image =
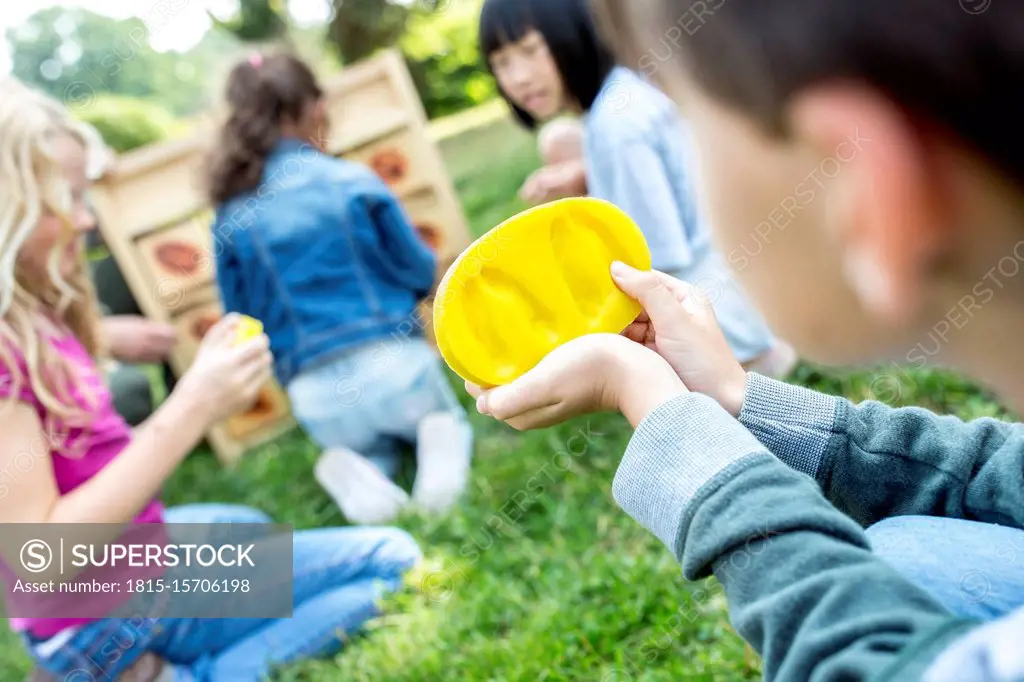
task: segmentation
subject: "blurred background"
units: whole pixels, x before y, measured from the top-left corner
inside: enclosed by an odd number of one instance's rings
[[[495,85],[482,68],[476,44],[476,23],[482,0],[147,0],[140,2],[117,0],[23,0],[6,3],[0,15],[0,75],[11,74],[65,102],[75,115],[97,127],[113,149],[123,152],[148,143],[187,133],[197,120],[209,114],[230,65],[241,56],[268,45],[287,45],[322,73],[334,71],[388,46],[402,50],[430,119],[464,111],[494,99]]]

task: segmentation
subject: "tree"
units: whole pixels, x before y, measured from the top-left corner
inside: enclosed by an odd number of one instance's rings
[[[345,65],[368,57],[380,48],[399,46],[405,55],[414,81],[430,118],[445,115],[485,102],[497,93],[493,80],[482,68],[477,43],[477,22],[482,0],[332,0],[333,13],[323,37],[335,48],[338,57]],[[230,19],[217,24],[233,35],[255,43],[278,41],[285,35],[294,36],[289,42],[308,59],[311,55],[306,46],[313,41],[289,25],[287,5],[280,0],[241,0],[238,13]],[[322,55],[315,55],[315,62],[323,65]]]
[[[285,0],[238,0],[239,9],[235,15],[227,20],[220,20],[209,11],[207,13],[216,27],[229,33],[245,42],[267,42],[287,39],[289,24]]]
[[[248,46],[248,50],[282,46],[295,53],[317,70],[323,68],[334,70],[338,67],[336,54],[325,48],[325,27],[297,27],[292,24],[285,0],[239,0],[239,8],[235,15],[225,20],[220,20],[210,14],[216,30],[208,32],[201,43],[191,53],[198,59],[198,49],[205,43],[212,42],[214,36],[227,36],[239,46]],[[212,66],[211,73],[217,73],[217,82],[221,81],[240,54],[224,59],[232,51],[218,50],[217,63]]]
[[[394,45],[403,34],[410,11],[408,0],[324,0],[332,2],[332,17],[326,29],[326,39],[336,47],[339,56],[344,63],[351,63],[367,57],[379,48]],[[239,0],[239,8],[235,15],[226,20],[219,20],[210,13],[214,25],[247,43],[296,42],[288,38],[295,32],[291,28],[286,0]],[[419,0],[435,3],[449,0]]]
[[[432,118],[453,113],[489,100],[498,93],[493,78],[482,67],[477,38],[477,20],[483,0],[463,0],[443,7],[443,11],[434,11],[422,6],[410,15],[405,33],[400,43],[428,114]]]
[[[344,63],[351,63],[369,56],[379,48],[392,46],[403,35],[410,12],[407,4],[401,4],[391,0],[333,0],[333,16],[328,29],[328,38],[335,44]]]
[[[145,24],[138,18],[119,20],[84,10],[53,7],[35,13],[21,26],[8,30],[7,36],[12,55],[12,72],[15,77],[65,102],[72,112],[87,108],[97,96],[107,93],[131,97],[158,99],[177,114],[192,113],[203,103],[203,72],[191,66],[187,57],[176,53],[159,53],[152,48]]]

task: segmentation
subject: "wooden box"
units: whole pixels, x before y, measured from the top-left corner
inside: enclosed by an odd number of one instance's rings
[[[190,138],[149,146],[120,157],[106,176],[96,184],[93,194],[101,231],[143,312],[149,317],[176,325],[181,339],[169,362],[179,376],[193,363],[202,335],[223,313],[218,293],[211,231],[212,213],[201,190],[200,177],[214,130],[207,125]],[[437,251],[441,269],[469,244],[469,229],[438,149],[427,134],[427,117],[399,52],[391,51],[347,68],[323,82],[331,125],[322,142],[329,153],[369,165],[389,184],[427,244]],[[222,462],[233,462],[248,449],[294,427],[285,390],[272,381],[249,412],[230,418],[210,431],[209,439]],[[429,337],[430,304],[427,300],[419,309]]]

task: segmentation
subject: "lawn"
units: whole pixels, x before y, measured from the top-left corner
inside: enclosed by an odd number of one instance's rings
[[[300,664],[278,672],[279,681],[387,680],[417,682],[460,680],[599,680],[607,682],[650,680],[758,680],[760,663],[730,628],[724,600],[714,583],[687,584],[669,552],[616,507],[610,493],[611,479],[630,432],[624,419],[607,416],[585,418],[545,431],[519,433],[470,411],[478,440],[471,490],[460,509],[443,520],[410,516],[398,523],[421,541],[428,563],[406,591],[390,600],[368,637],[358,638],[334,659]],[[296,432],[249,454],[236,470],[222,469],[208,451],[196,452],[167,485],[168,504],[208,501],[240,502],[262,508],[281,521],[302,528],[341,524],[344,520],[310,475],[317,450]],[[479,234],[523,208],[515,191],[538,162],[532,138],[504,119],[442,140],[443,151],[474,232]],[[992,398],[960,379],[935,370],[903,372],[892,367],[875,372],[837,373],[802,365],[794,381],[856,400],[875,398],[898,404],[918,404],[967,418],[1004,415]],[[0,669],[4,680],[18,679],[29,668],[16,637],[7,631],[0,637]]]

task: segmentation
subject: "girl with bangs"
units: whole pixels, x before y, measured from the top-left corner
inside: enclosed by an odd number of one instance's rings
[[[714,248],[696,202],[689,133],[672,102],[633,71],[617,66],[596,31],[585,0],[486,0],[480,18],[480,49],[503,94],[521,123],[530,130],[561,115],[579,115],[583,118],[586,183],[590,194],[619,206],[639,225],[651,248],[654,268],[691,283],[706,292],[735,356],[746,366],[772,376],[786,376],[795,365],[796,358],[790,347],[776,339],[735,281],[721,255]]]

